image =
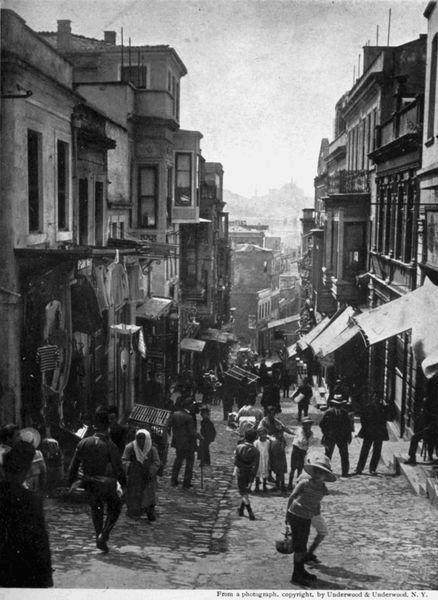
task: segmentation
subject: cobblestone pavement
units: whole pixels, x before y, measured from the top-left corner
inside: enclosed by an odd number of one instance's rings
[[[55,587],[69,588],[210,589],[286,589],[297,587],[289,582],[292,568],[292,556],[275,552],[275,540],[280,538],[284,528],[286,497],[274,492],[251,496],[257,521],[237,517],[239,499],[232,475],[232,455],[238,436],[223,425],[220,407],[213,407],[212,416],[218,431],[217,441],[211,447],[214,466],[205,475],[202,489],[197,468],[192,489],[170,488],[168,470],[160,481],[159,498],[159,518],[153,524],[145,520],[134,521],[127,519],[123,511],[110,539],[111,553],[104,555],[95,549],[91,522],[86,505],[47,500],[46,510],[53,557]],[[362,475],[339,480],[330,485],[331,495],[323,501],[323,511],[331,533],[317,552],[323,563],[311,569],[318,577],[314,589],[375,590],[438,589],[438,512],[426,499],[415,495],[403,477],[394,477],[381,463],[377,477]],[[281,419],[289,425],[296,425],[293,403],[286,400]],[[355,466],[361,442],[356,437],[350,446],[351,472]],[[340,472],[339,458],[335,449],[333,467],[336,474]],[[169,455],[169,465],[173,462],[173,451]],[[320,435],[319,428],[315,427],[316,436]],[[321,415],[314,413],[315,421]]]

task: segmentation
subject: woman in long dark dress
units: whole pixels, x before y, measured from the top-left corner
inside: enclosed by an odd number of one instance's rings
[[[127,516],[133,518],[141,517],[145,512],[148,519],[153,522],[156,518],[155,514],[156,494],[156,476],[161,464],[157,449],[153,446],[150,433],[144,429],[139,429],[136,433],[135,440],[126,445],[122,458],[122,461],[126,471],[127,479],[127,491],[126,496],[127,512]]]

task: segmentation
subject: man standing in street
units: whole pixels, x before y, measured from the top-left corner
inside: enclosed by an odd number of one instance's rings
[[[118,419],[118,410],[116,406],[113,405],[108,407],[107,411],[109,420],[109,432],[110,438],[118,448],[121,456],[123,454],[126,444],[126,439],[128,431],[128,427],[123,425],[119,424]]]
[[[192,485],[191,484],[197,439],[201,437],[196,431],[196,424],[190,409],[193,402],[191,397],[182,397],[180,404],[180,408],[174,412],[171,419],[172,437],[172,445],[175,449],[176,455],[171,474],[171,485],[175,487],[178,485],[178,477],[183,463],[185,460],[185,469],[183,483],[183,488],[189,489]]]
[[[162,399],[163,392],[161,384],[156,380],[155,372],[151,371],[149,373],[149,379],[144,383],[143,390],[143,397],[140,403],[145,405],[155,407],[161,409],[163,397]]]
[[[107,545],[110,533],[116,523],[121,511],[122,503],[117,490],[117,480],[122,486],[126,486],[126,478],[123,469],[119,450],[109,437],[109,421],[107,411],[100,409],[95,415],[95,434],[80,441],[77,447],[70,466],[69,477],[69,482],[72,487],[78,478],[79,467],[82,467],[83,475],[81,482],[88,496],[94,528],[96,533],[96,547],[106,553],[110,550]],[[104,523],[105,505],[107,515]]]
[[[48,534],[45,522],[42,500],[33,492],[24,488],[23,483],[32,463],[36,451],[30,443],[18,440],[4,458],[4,480],[0,482],[0,587],[15,588],[47,588],[53,586],[51,557]]]
[[[346,402],[341,394],[335,394],[331,402],[331,406],[325,413],[320,423],[320,427],[323,434],[322,441],[325,447],[325,454],[331,460],[335,445],[338,447],[341,460],[342,477],[349,477],[349,459],[348,446],[352,440],[351,423],[347,412],[345,409]]]

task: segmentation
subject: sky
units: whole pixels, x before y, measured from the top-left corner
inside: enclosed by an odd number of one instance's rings
[[[58,19],[71,19],[73,33],[103,39],[103,30],[116,30],[118,44],[122,27],[125,44],[130,36],[132,45],[167,44],[175,49],[189,71],[181,82],[181,128],[200,131],[203,135],[202,154],[207,161],[222,163],[225,172],[224,188],[246,196],[261,195],[293,181],[311,198],[321,138],[333,138],[334,106],[339,97],[352,86],[354,71],[357,77],[362,47],[368,43],[375,46],[378,26],[379,45],[387,45],[389,14],[391,8],[390,45],[398,45],[414,39],[427,31],[427,22],[423,15],[428,0],[0,0],[3,7],[14,9],[35,31],[56,31]]]

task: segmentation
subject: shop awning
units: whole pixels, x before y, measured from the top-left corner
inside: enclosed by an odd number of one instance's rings
[[[278,327],[283,326],[290,323],[297,322],[301,319],[299,314],[297,315],[293,315],[272,321],[267,323],[267,329],[272,329]]]
[[[372,345],[405,331],[411,329],[423,321],[426,316],[424,312],[428,310],[428,286],[424,285],[416,290],[407,293],[403,296],[395,300],[388,302],[357,316],[355,320],[364,333],[369,344]]]
[[[297,355],[297,344],[295,343],[287,347],[288,358],[291,358]]]
[[[110,328],[111,330],[115,331],[120,334],[125,334],[130,335],[138,332],[141,328],[141,326],[139,326],[131,324],[120,323],[120,324],[111,325]]]
[[[356,335],[362,332],[353,317],[356,311],[353,307],[349,306],[330,322],[330,324],[311,342],[310,347],[317,358],[322,358],[335,351],[349,341]]]
[[[245,379],[247,380],[248,384],[253,383],[259,379],[259,376],[255,375],[255,374],[235,365],[226,371],[225,371],[224,375],[232,379],[239,381],[239,382]]]
[[[172,303],[172,299],[164,297],[152,297],[147,299],[144,303],[137,307],[136,314],[137,318],[157,319],[165,315],[169,310]]]
[[[330,321],[330,317],[325,317],[309,332],[305,335],[300,338],[297,343],[298,347],[302,350],[304,350],[309,347],[311,343],[328,325]]]
[[[180,349],[184,351],[195,352],[199,352],[199,353],[203,351],[206,344],[206,342],[204,341],[192,338],[183,338],[180,343]]]
[[[225,344],[236,339],[234,335],[228,332],[224,332],[217,329],[212,328],[208,328],[208,329],[201,331],[199,335],[201,339],[208,341],[214,341],[220,343]]]
[[[370,310],[366,313],[356,316],[355,320],[365,336],[369,344],[372,345],[408,330],[412,330],[412,338],[411,342],[416,360],[420,362],[425,376],[429,379],[438,374],[438,337],[436,333],[438,326],[438,288],[427,277],[423,286],[397,299]]]

